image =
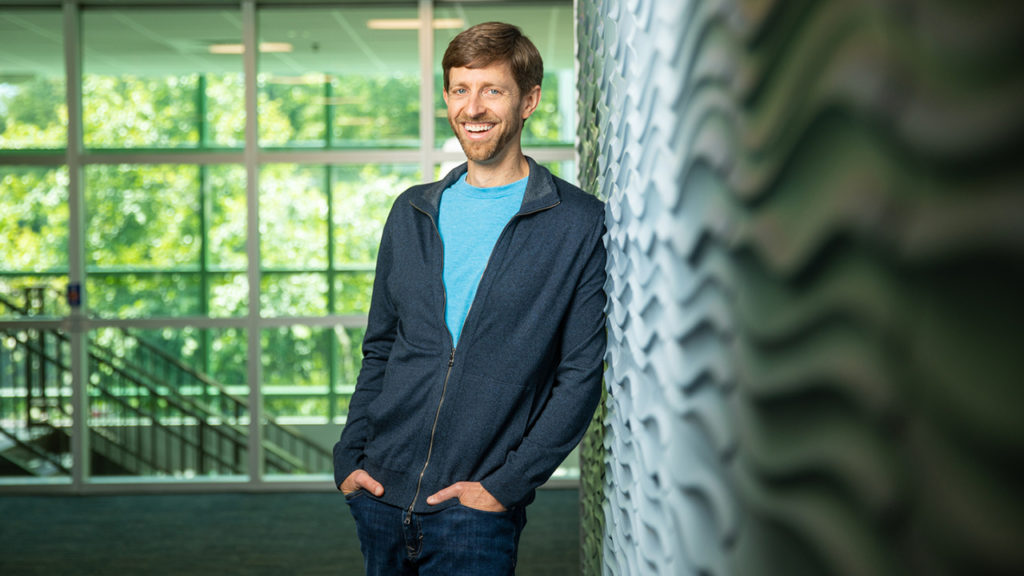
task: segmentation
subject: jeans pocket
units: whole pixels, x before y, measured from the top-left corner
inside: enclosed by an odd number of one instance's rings
[[[350,493],[344,495],[346,502],[350,503],[358,499],[366,494],[366,490],[360,488]]]
[[[503,516],[509,516],[513,509],[508,509],[501,511],[494,511],[484,510],[476,508],[463,504],[461,500],[457,500],[456,506],[472,512],[500,517]]]

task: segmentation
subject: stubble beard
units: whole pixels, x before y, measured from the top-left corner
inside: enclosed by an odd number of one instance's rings
[[[498,157],[518,135],[517,131],[504,129],[504,124],[497,122],[492,130],[502,130],[498,137],[485,141],[474,141],[465,139],[460,125],[464,122],[491,122],[486,119],[472,119],[463,117],[454,119],[449,118],[449,123],[461,146],[467,158],[471,161],[478,163],[487,163]]]

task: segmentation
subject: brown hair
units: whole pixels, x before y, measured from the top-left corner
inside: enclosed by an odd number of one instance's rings
[[[442,59],[444,89],[447,93],[449,86],[449,70],[454,67],[484,67],[496,62],[507,62],[511,68],[513,76],[521,94],[525,94],[534,87],[541,84],[543,76],[543,64],[541,56],[534,44],[514,25],[498,22],[486,22],[471,27],[458,34],[450,43]]]

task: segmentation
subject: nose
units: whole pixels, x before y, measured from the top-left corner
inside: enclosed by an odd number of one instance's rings
[[[470,116],[475,117],[481,115],[485,110],[481,97],[479,92],[474,91],[468,96],[466,104],[466,113]]]

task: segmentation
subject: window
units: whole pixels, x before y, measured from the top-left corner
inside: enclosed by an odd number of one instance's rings
[[[368,25],[375,20],[416,20],[416,7],[401,7],[341,7],[330,9],[266,9],[260,13],[259,93],[260,97],[260,145],[266,147],[305,148],[416,148],[419,144],[419,107],[420,71],[417,57],[418,43],[416,30],[379,30]]]
[[[315,4],[257,3],[88,2],[71,0],[46,8],[0,7],[0,231],[0,444],[23,442],[47,454],[41,466],[22,465],[12,483],[70,483],[84,458],[91,463],[83,484],[137,481],[245,482],[259,486],[278,479],[323,482],[357,376],[381,229],[396,195],[465,159],[448,126],[441,93],[440,57],[451,36],[474,23],[496,19],[514,22],[530,35],[546,60],[542,106],[526,124],[526,152],[564,178],[574,179],[573,3],[564,1],[501,6],[470,3]],[[435,39],[431,54],[420,54],[420,37],[430,25]],[[74,434],[83,433],[81,453],[70,453]],[[245,45],[257,47],[256,58],[246,59]],[[84,404],[71,405],[76,391]]]
[[[67,139],[67,109],[65,103],[65,74],[63,58],[63,37],[61,12],[55,10],[1,10],[0,15],[0,37],[4,38],[0,54],[0,151],[65,148]]]
[[[186,10],[126,8],[85,10],[82,14],[83,70],[82,87],[84,144],[89,149],[188,149],[214,147],[240,148],[244,142],[245,111],[241,53],[218,53],[217,46],[240,45],[243,38],[238,10],[203,9],[194,7]]]

